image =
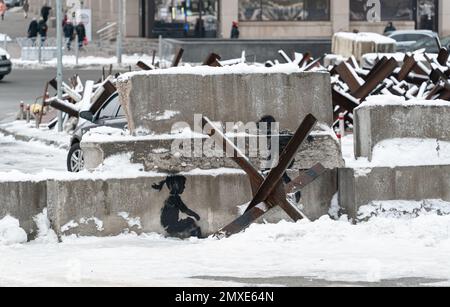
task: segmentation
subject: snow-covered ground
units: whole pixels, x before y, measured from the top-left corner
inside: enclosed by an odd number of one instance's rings
[[[6,136],[0,133],[0,173],[16,170],[26,173],[32,174],[41,172],[45,169],[55,171],[66,171],[66,163],[67,151],[53,146],[49,146],[37,141],[27,142],[17,141],[13,136]]]
[[[407,214],[400,218],[385,214],[354,226],[345,218],[335,221],[326,216],[314,223],[308,222],[254,225],[245,232],[224,240],[209,239],[203,240],[193,239],[185,241],[165,238],[156,234],[137,235],[127,234],[110,238],[83,238],[67,237],[58,245],[53,233],[45,231],[45,226],[40,229],[41,236],[35,242],[12,245],[2,245],[0,239],[0,286],[26,285],[31,286],[79,285],[98,286],[193,286],[236,285],[228,282],[214,282],[194,277],[268,278],[273,277],[307,277],[324,279],[330,281],[361,282],[378,282],[382,280],[405,278],[426,278],[440,281],[439,285],[450,285],[450,216],[440,216],[433,212],[424,212],[418,218]],[[362,213],[371,212],[384,204],[376,203]],[[395,203],[387,202],[387,208],[391,210]],[[36,220],[42,223],[42,216]],[[0,235],[2,230],[0,222]]]

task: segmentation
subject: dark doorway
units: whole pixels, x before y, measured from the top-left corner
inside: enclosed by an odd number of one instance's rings
[[[439,0],[416,0],[415,5],[416,29],[425,30],[431,30],[437,32],[439,28],[438,25],[439,20],[438,19],[439,13],[438,15],[439,9]]]

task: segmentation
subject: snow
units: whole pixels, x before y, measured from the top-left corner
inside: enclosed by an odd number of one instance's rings
[[[361,104],[358,108],[368,107],[397,106],[411,107],[412,106],[431,106],[450,107],[450,102],[443,100],[434,100],[416,99],[406,100],[406,98],[402,96],[388,95],[374,95],[376,96],[371,96],[366,99],[366,101]]]
[[[47,211],[47,209],[44,209],[43,212],[34,217],[33,219],[38,229],[38,233],[37,237],[34,242],[35,243],[57,243],[58,239],[56,234],[51,228],[51,224],[48,218]]]
[[[138,229],[142,229],[142,227],[140,217],[130,217],[129,213],[125,212],[120,212],[119,211],[118,216],[123,218],[127,223],[129,228],[131,229],[136,227]]]
[[[117,64],[117,57],[110,57],[109,58],[103,57],[89,56],[83,57],[82,55],[79,59],[78,64],[76,62],[76,56],[72,55],[65,55],[63,58],[64,67],[69,68],[80,68],[78,67],[89,68],[103,66],[113,65]],[[16,68],[39,69],[47,67],[57,67],[57,62],[56,58],[46,62],[40,64],[36,61],[28,61],[16,58],[11,60],[13,64]],[[142,61],[148,63],[152,63],[152,56],[135,54],[133,55],[124,55],[122,67],[132,66],[134,67],[138,61]]]
[[[35,174],[41,172],[45,169],[53,171],[66,171],[66,163],[67,151],[53,146],[48,146],[43,143],[36,141],[25,142],[16,140],[11,136],[5,136],[0,133],[0,145],[1,151],[0,158],[0,172],[20,171],[29,174]]]
[[[44,140],[55,144],[60,147],[67,147],[70,143],[70,135],[65,132],[59,132],[55,129],[51,130],[47,128],[41,128],[37,129],[35,123],[26,123],[26,121],[15,121],[11,122],[8,122],[0,125],[0,129],[7,131],[10,133],[28,138],[40,140]]]
[[[0,247],[3,245],[8,245],[19,244],[27,242],[27,235],[25,231],[21,228],[18,220],[10,216],[7,216],[0,220]]]
[[[426,139],[406,138],[390,139],[382,141],[374,146],[372,160],[369,162],[367,158],[360,158],[356,159],[354,155],[353,141],[353,135],[348,135],[343,138],[342,143],[342,152],[347,167],[358,169],[359,175],[364,176],[372,171],[370,170],[375,167],[388,167],[392,168],[406,166],[425,166],[450,165],[450,142],[446,142],[435,139]]]
[[[144,119],[153,121],[157,121],[168,120],[181,113],[178,111],[166,110],[166,111],[156,114],[149,113],[148,115],[144,117]]]
[[[263,278],[285,276],[318,278],[330,281],[365,282],[377,282],[381,280],[418,277],[450,281],[450,216],[431,212],[425,215],[396,218],[389,216],[371,217],[368,221],[354,225],[345,218],[335,221],[326,216],[315,222],[302,221],[298,223],[282,222],[275,224],[252,225],[246,232],[221,240],[211,238],[203,240],[194,239],[182,240],[168,238],[155,234],[136,235],[132,233],[108,238],[88,238],[64,237],[61,244],[52,243],[40,244],[32,242],[19,246],[0,246],[0,286],[9,285],[45,285],[136,286],[175,286],[228,285],[224,283],[194,279],[199,276],[249,278]],[[386,206],[395,206],[395,202],[387,202]],[[399,208],[406,206],[407,202],[400,202]]]
[[[269,68],[258,65],[252,65],[241,63],[236,65],[221,67],[199,66],[193,67],[188,65],[163,69],[148,71],[129,72],[119,76],[118,81],[124,82],[135,76],[165,75],[170,75],[185,74],[206,76],[213,75],[242,74],[272,74],[276,73],[291,74],[301,72],[300,68],[294,63],[279,64]]]
[[[358,42],[373,42],[377,44],[396,44],[395,40],[380,34],[368,32],[350,33],[352,32],[339,32],[334,34],[334,38],[338,38],[350,40]]]

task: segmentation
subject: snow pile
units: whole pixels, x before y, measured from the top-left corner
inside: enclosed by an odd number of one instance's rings
[[[419,216],[436,215],[441,216],[446,215],[450,215],[450,203],[440,200],[409,201],[374,201],[367,205],[359,208],[357,220],[361,222],[369,220],[374,217],[379,217],[397,219],[405,218],[406,219],[418,218]]]
[[[47,209],[44,209],[43,212],[34,217],[33,219],[38,229],[38,233],[37,237],[34,242],[39,243],[57,243],[58,239],[56,233],[51,229],[51,225],[47,214]]]
[[[376,96],[371,96],[366,99],[366,101],[361,104],[356,110],[360,108],[367,107],[371,107],[394,106],[402,106],[406,107],[415,106],[441,106],[450,107],[450,102],[443,100],[432,100],[416,99],[406,100],[406,98],[402,96],[390,95],[374,95]]]
[[[381,44],[396,44],[396,41],[393,39],[376,33],[366,32],[353,33],[349,32],[339,32],[334,34],[334,39],[341,39],[350,40],[356,42],[372,42],[378,45]]]
[[[25,231],[21,228],[18,220],[10,216],[7,216],[0,220],[0,245],[10,245],[26,243],[27,241],[27,235]]]
[[[442,141],[435,139],[402,138],[383,140],[374,147],[373,152],[372,161],[369,162],[367,158],[355,158],[353,148],[353,134],[343,138],[343,143],[342,150],[344,159],[346,163],[346,167],[353,168],[366,169],[369,174],[371,169],[377,167],[388,167],[392,168],[406,166],[423,166],[450,165],[450,142]]]

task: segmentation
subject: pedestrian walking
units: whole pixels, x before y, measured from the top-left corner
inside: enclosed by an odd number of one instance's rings
[[[33,45],[35,45],[37,36],[38,36],[39,30],[39,26],[38,22],[36,18],[33,18],[29,25],[28,30],[28,38],[31,39]]]
[[[66,40],[67,48],[68,52],[69,51],[71,50],[72,42],[74,38],[75,28],[72,22],[68,20],[65,24],[63,28],[64,35]]]
[[[77,35],[78,41],[78,46],[80,50],[82,48],[84,43],[86,39],[86,30],[84,25],[81,21],[76,27],[75,30]]]
[[[234,21],[232,25],[231,35],[231,39],[239,39],[240,33],[239,29],[238,22]]]
[[[46,22],[42,17],[38,24],[38,30],[41,40],[42,43],[46,41],[47,37],[47,35],[48,27]]]
[[[29,1],[27,0],[25,0],[23,4],[23,10],[25,19],[29,18],[28,17],[29,9],[30,5],[29,7]]]
[[[47,23],[50,13],[50,11],[53,9],[49,6],[48,1],[41,9],[41,16],[45,22],[46,23]]]
[[[4,1],[5,0],[0,0],[0,13],[1,19],[3,22],[5,14],[7,10],[7,7]]]

